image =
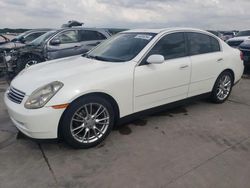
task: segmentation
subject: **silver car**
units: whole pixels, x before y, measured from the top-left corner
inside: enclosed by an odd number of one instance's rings
[[[49,60],[61,58],[81,54],[83,54],[87,52],[91,49],[96,46],[104,40],[110,37],[111,35],[108,30],[96,28],[73,27],[71,28],[65,28],[57,30],[53,30],[46,33],[22,48],[19,49],[11,54],[11,60],[7,63],[9,72],[13,72],[16,74],[26,67],[35,64]]]

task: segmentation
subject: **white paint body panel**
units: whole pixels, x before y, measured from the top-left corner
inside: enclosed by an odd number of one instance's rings
[[[131,30],[126,32],[148,32],[157,34],[139,54],[131,61],[122,63],[106,62],[99,61],[78,56],[50,61],[40,64],[32,66],[22,72],[12,81],[11,86],[26,93],[24,100],[20,105],[10,101],[5,95],[5,102],[11,118],[16,126],[27,135],[34,138],[56,138],[59,121],[63,113],[63,110],[55,110],[50,106],[69,103],[81,96],[95,92],[100,92],[110,95],[118,104],[121,118],[136,112],[158,106],[204,93],[211,92],[213,86],[217,78],[221,72],[227,69],[231,69],[234,73],[235,77],[235,82],[241,78],[243,71],[243,63],[240,59],[240,54],[239,50],[233,49],[219,39],[221,44],[222,51],[220,52],[168,60],[161,64],[154,64],[138,66],[141,60],[148,51],[156,42],[160,38],[167,33],[193,31],[212,35],[204,31],[194,29],[178,28],[173,29],[139,30]],[[24,104],[30,94],[36,89],[54,81],[59,81],[64,84],[63,88],[42,108],[34,110],[25,109]],[[216,60],[223,58],[220,62]]]

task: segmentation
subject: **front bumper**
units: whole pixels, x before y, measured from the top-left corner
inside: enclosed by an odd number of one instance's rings
[[[29,137],[37,139],[53,139],[58,137],[58,127],[60,119],[63,113],[64,109],[54,109],[51,107],[45,107],[38,109],[28,109],[24,108],[24,101],[28,100],[27,99],[27,95],[21,104],[17,104],[13,102],[8,99],[7,94],[4,95],[4,100],[7,107],[10,118],[17,128],[23,133]]]

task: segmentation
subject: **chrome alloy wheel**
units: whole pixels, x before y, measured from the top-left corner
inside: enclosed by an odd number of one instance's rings
[[[232,81],[230,76],[229,75],[226,75],[222,76],[220,80],[219,81],[219,82],[216,95],[217,95],[217,98],[222,101],[223,100],[227,98],[230,93],[232,85]]]
[[[88,103],[90,104],[86,104],[82,107],[77,110],[72,117],[70,125],[70,130],[73,137],[73,138],[79,142],[84,143],[92,143],[96,141],[102,137],[104,135],[108,128],[110,121],[110,116],[108,111],[103,105],[96,103]]]

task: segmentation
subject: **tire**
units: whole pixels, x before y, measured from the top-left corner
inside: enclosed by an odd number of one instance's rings
[[[232,73],[228,71],[223,71],[219,76],[216,81],[211,94],[211,98],[212,102],[217,103],[221,103],[225,102],[230,95],[231,91],[232,91],[233,83],[234,82]]]
[[[31,55],[30,55],[26,57],[21,57],[21,58],[17,60],[17,64],[15,69],[15,73],[16,75],[25,68],[26,68],[29,63],[29,67],[30,66],[33,64],[37,64],[41,62],[42,62],[41,59],[35,56]]]
[[[85,149],[96,146],[104,140],[108,136],[112,129],[114,125],[114,110],[111,104],[106,100],[98,96],[87,96],[79,99],[75,101],[71,104],[69,106],[63,115],[59,128],[60,134],[66,143],[74,148],[79,149]]]

